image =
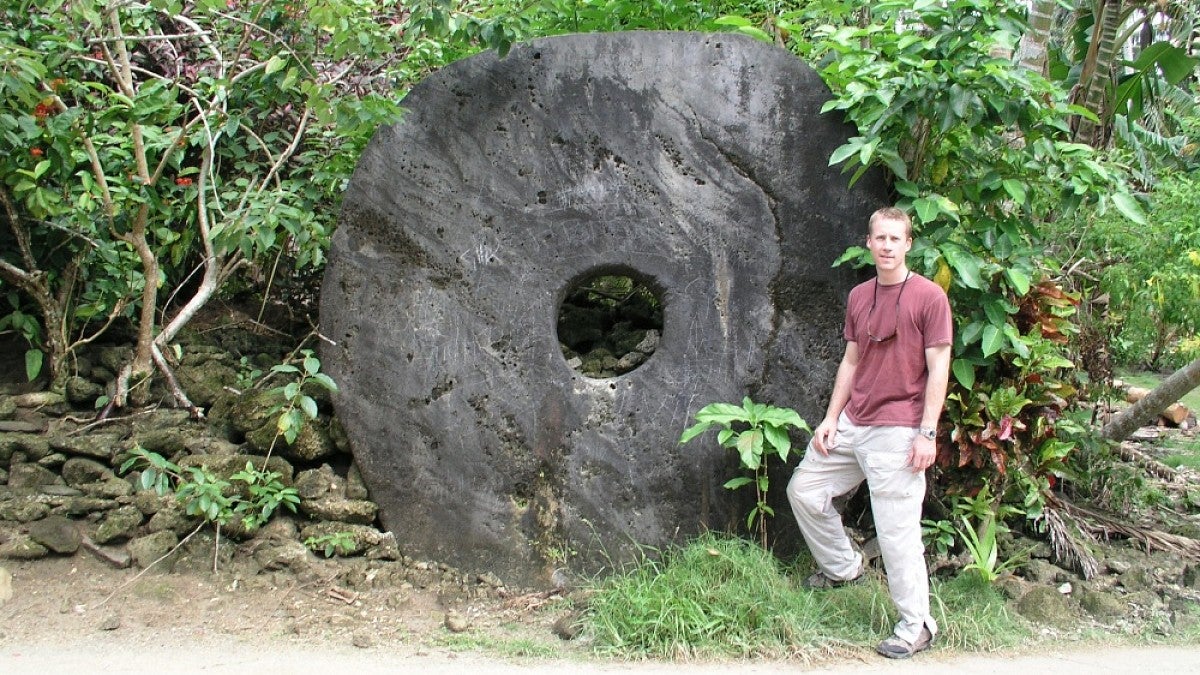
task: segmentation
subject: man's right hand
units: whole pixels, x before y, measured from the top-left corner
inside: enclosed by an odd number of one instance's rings
[[[823,455],[828,455],[829,450],[837,446],[837,420],[824,419],[816,428],[813,435],[813,446]]]

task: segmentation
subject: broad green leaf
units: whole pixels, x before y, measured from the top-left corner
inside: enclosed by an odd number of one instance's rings
[[[1142,225],[1147,224],[1146,216],[1140,205],[1135,198],[1126,192],[1118,192],[1112,195],[1112,201],[1119,211],[1127,218],[1137,224]]]
[[[293,67],[288,69],[280,85],[281,90],[291,90],[295,85],[299,77],[299,71]]]
[[[741,16],[731,15],[724,15],[714,20],[713,23],[717,25],[736,27],[752,26],[752,22],[748,19]]]
[[[735,28],[737,32],[747,35],[762,42],[770,44],[774,42],[773,36],[754,26],[743,26]]]
[[[679,444],[684,444],[708,430],[713,424],[709,422],[700,422],[684,430],[679,440]]]
[[[744,467],[750,470],[757,470],[761,464],[763,435],[760,430],[752,429],[741,433],[738,437],[736,448],[739,453],[741,461]]]
[[[331,377],[324,373],[314,373],[311,377],[311,381],[315,382],[322,386],[327,390],[333,392],[338,392],[338,387],[336,383]]]
[[[855,137],[836,149],[831,155],[828,164],[832,166],[841,163],[853,155],[861,150],[864,139],[861,137]]]
[[[287,61],[279,55],[275,55],[269,59],[265,67],[265,74],[271,75],[283,69],[286,65]]]
[[[973,388],[975,381],[974,367],[970,362],[963,359],[954,359],[952,366],[952,371],[956,379],[965,389],[970,390]]]
[[[1023,296],[1028,293],[1031,285],[1031,280],[1027,273],[1019,269],[1013,267],[1005,268],[1005,274],[1009,282],[1018,295]]]
[[[760,416],[760,422],[785,427],[789,425],[799,428],[804,428],[807,426],[805,422],[796,411],[788,408],[771,407]]]
[[[318,408],[315,400],[308,396],[302,396],[299,401],[300,408],[309,419],[315,420],[318,415]]]
[[[984,311],[991,325],[996,326],[1003,326],[1007,324],[1007,313],[1005,304],[1002,299],[992,297],[987,300],[983,306]]]
[[[44,353],[38,349],[30,349],[25,352],[25,366],[27,379],[32,382],[40,373],[43,366],[44,358]]]
[[[741,421],[746,419],[746,412],[743,408],[727,403],[714,403],[706,406],[697,412],[695,416],[697,420],[722,424],[726,424],[733,421]]]
[[[728,481],[722,486],[728,489],[736,489],[745,485],[750,484],[753,482],[751,478],[744,476],[739,476]]]
[[[1014,179],[1004,179],[1003,184],[1004,190],[1011,198],[1019,204],[1024,204],[1026,200],[1027,195],[1024,183]]]
[[[926,224],[936,222],[943,214],[957,220],[957,206],[952,202],[941,195],[934,194],[929,196],[919,197],[913,200],[913,207],[920,223]]]
[[[767,442],[778,454],[781,460],[786,461],[791,445],[790,438],[787,433],[783,428],[772,425],[764,425],[763,430]]]
[[[1007,323],[1002,329],[1010,344],[1017,353],[1023,358],[1028,358],[1030,355],[1030,348],[1022,338],[1016,326]]]
[[[282,416],[289,418],[289,422],[287,430],[282,434],[289,444],[294,443],[302,424],[300,417],[300,412],[297,410],[293,410]]]
[[[982,349],[985,357],[989,357],[1001,350],[1007,341],[1007,339],[1003,331],[995,325],[988,325],[983,329],[982,336]]]
[[[978,257],[953,245],[948,244],[940,247],[941,252],[956,274],[956,278],[966,287],[977,290],[982,290],[984,286],[980,271],[980,261]]]
[[[872,259],[869,250],[864,247],[858,246],[851,246],[832,263],[831,267],[836,267],[846,262],[851,261],[856,262],[856,268],[870,264]]]
[[[737,432],[731,428],[723,428],[718,434],[717,438],[718,444],[722,447],[729,447],[734,440]]]

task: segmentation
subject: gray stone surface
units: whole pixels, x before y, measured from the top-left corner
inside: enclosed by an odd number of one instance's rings
[[[161,531],[131,540],[128,545],[128,550],[135,565],[144,569],[157,562],[159,572],[166,573],[172,570],[179,556],[177,548],[179,541],[178,537],[171,531]]]
[[[32,539],[55,553],[71,555],[77,551],[82,541],[82,536],[74,521],[62,516],[52,515],[47,518],[30,523],[28,527],[29,534]]]
[[[97,526],[94,538],[98,544],[107,544],[128,539],[135,535],[144,518],[143,514],[136,506],[126,505],[108,512]]]
[[[557,567],[594,570],[640,555],[637,545],[662,546],[706,529],[741,529],[748,506],[720,486],[737,471],[735,459],[708,435],[679,448],[677,438],[699,408],[713,401],[740,401],[743,396],[794,407],[810,421],[821,417],[841,350],[840,330],[845,295],[859,276],[830,264],[850,245],[863,241],[868,213],[885,203],[881,179],[870,173],[853,189],[827,159],[850,131],[834,117],[818,113],[829,94],[814,72],[785,51],[741,36],[640,32],[548,38],[517,46],[503,60],[488,52],[447,67],[411,90],[402,123],[379,129],[360,161],[347,193],[323,285],[321,326],[337,346],[324,345],[323,365],[342,388],[335,400],[364,480],[403,553],[497,573],[509,583],[545,582]],[[643,366],[616,378],[592,379],[567,367],[555,334],[558,305],[575,281],[602,272],[629,275],[656,290],[665,308],[660,344]],[[795,536],[781,504],[780,531]]]

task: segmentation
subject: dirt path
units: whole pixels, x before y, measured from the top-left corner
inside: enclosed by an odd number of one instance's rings
[[[1154,675],[1200,675],[1200,644],[1182,647],[1125,647],[1100,650],[1065,641],[1055,654],[1044,646],[1028,653],[960,654],[936,649],[906,662],[886,661],[866,647],[821,664],[757,660],[720,663],[623,662],[592,657],[583,644],[557,639],[550,626],[568,610],[551,602],[538,605],[537,597],[450,599],[436,589],[388,586],[353,591],[335,584],[332,571],[300,579],[289,575],[259,575],[244,579],[230,574],[151,574],[138,577],[133,570],[113,570],[84,555],[33,562],[4,562],[11,577],[7,600],[0,603],[0,675],[100,673],[340,674],[417,673],[423,675],[528,673],[586,675],[626,672],[643,675],[727,675],[731,671],[769,675],[802,672],[834,674],[883,673],[890,675],[980,675],[990,673],[1101,675],[1150,672]],[[458,612],[470,622],[463,634],[453,634],[443,626],[447,611]],[[513,653],[542,654],[546,658],[505,658]]]
[[[424,675],[446,675],[464,673],[547,675],[567,672],[577,675],[628,673],[637,675],[726,675],[731,671],[769,675],[801,672],[830,675],[884,673],[891,675],[972,675],[1020,673],[1066,675],[1119,675],[1148,672],[1158,675],[1194,675],[1200,672],[1200,647],[1119,648],[1099,650],[1068,649],[1056,654],[1004,655],[957,655],[935,652],[923,654],[910,661],[891,662],[870,654],[834,665],[809,668],[793,662],[751,661],[713,664],[574,660],[498,660],[475,654],[445,653],[416,653],[391,648],[313,647],[293,644],[217,641],[169,645],[145,645],[106,637],[67,645],[50,643],[5,645],[0,653],[0,672],[10,675],[46,675],[56,673],[120,673],[132,675],[157,673],[352,673],[356,675],[391,673],[420,673]]]

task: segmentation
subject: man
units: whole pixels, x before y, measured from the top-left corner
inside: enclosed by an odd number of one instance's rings
[[[879,644],[877,652],[889,658],[906,658],[929,647],[938,630],[929,610],[929,583],[920,524],[925,488],[925,470],[934,462],[936,430],[946,394],[951,356],[952,326],[949,303],[942,288],[907,268],[905,256],[912,246],[911,221],[903,211],[891,207],[878,210],[870,217],[867,243],[876,267],[876,278],[853,288],[848,299],[843,332],[846,345],[826,414],[815,430],[804,457],[790,481],[787,492],[792,510],[819,570],[803,582],[809,588],[831,588],[858,580],[864,572],[864,559],[849,540],[832,500],[867,480],[877,534],[891,596],[900,616],[893,635]]]

